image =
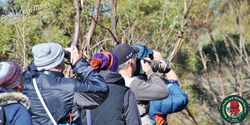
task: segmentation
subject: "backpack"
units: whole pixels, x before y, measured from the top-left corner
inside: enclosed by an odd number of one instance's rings
[[[0,106],[0,125],[5,125],[5,115],[3,106]]]

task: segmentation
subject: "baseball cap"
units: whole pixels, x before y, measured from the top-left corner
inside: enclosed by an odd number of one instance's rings
[[[124,63],[133,57],[133,55],[138,53],[140,50],[138,47],[133,47],[127,44],[123,44],[125,43],[121,44],[120,44],[114,48],[112,52],[117,56],[118,60],[118,65],[120,65]]]

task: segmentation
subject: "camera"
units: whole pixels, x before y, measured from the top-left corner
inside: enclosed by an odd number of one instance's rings
[[[171,69],[171,62],[167,60],[162,60],[158,61],[154,60],[144,60],[144,62],[148,62],[149,64],[152,68],[153,72],[168,73]],[[145,73],[142,68],[140,61],[140,59],[137,59],[136,66],[136,70],[133,75],[135,76],[140,75],[144,75]]]
[[[151,61],[148,60],[145,61],[148,62],[152,68],[152,69],[154,72],[167,73],[171,70],[171,65],[170,61],[166,60],[159,60],[161,61],[149,60]]]
[[[65,56],[64,54],[64,58],[65,58],[69,61],[71,61],[71,53],[68,51],[64,50]]]

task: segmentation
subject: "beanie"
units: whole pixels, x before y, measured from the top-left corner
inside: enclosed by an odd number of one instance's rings
[[[0,62],[0,86],[8,89],[12,89],[18,86],[22,81],[22,70],[20,66],[15,62]]]
[[[112,52],[106,51],[104,52],[99,52],[95,54],[94,55],[90,62],[90,64],[94,69],[101,70],[109,70],[115,72],[116,72],[116,71],[118,67],[118,60],[116,56],[116,54],[115,56]]]
[[[43,44],[39,44],[35,45],[32,49],[32,51],[34,58],[34,63],[37,68],[37,70],[43,70],[41,69],[48,70],[57,66],[63,61],[64,57],[64,50],[60,44],[54,43],[41,43]]]

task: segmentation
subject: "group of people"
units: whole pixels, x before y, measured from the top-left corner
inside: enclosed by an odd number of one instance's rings
[[[163,76],[159,76],[157,71],[155,71],[150,63],[151,60],[160,61],[164,60],[160,52],[156,51],[141,44],[137,44],[133,46],[126,44],[120,44],[113,48],[113,50],[100,52],[95,53],[89,62],[84,58],[81,57],[76,47],[67,48],[63,49],[61,45],[56,43],[43,43],[32,46],[32,53],[34,58],[26,70],[22,72],[20,65],[15,62],[5,61],[7,62],[0,62],[0,115],[2,106],[4,113],[4,117],[0,120],[0,124],[13,125],[69,125],[149,125],[167,125],[167,114],[174,113],[182,110],[188,105],[188,99],[187,95],[181,88],[181,84],[174,70],[169,66]],[[77,76],[66,78],[63,73],[65,66],[65,57],[70,60],[72,69]]]

